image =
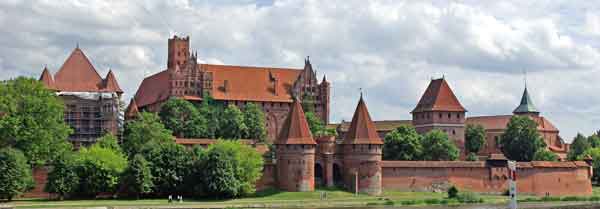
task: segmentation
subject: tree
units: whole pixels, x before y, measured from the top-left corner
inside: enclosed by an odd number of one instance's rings
[[[173,134],[179,137],[194,138],[206,137],[208,134],[208,121],[198,110],[192,103],[186,100],[178,98],[170,98],[166,103],[162,105],[160,110],[159,115],[165,127],[171,130]]]
[[[105,192],[115,192],[120,181],[118,181],[127,165],[127,159],[123,154],[115,150],[101,147],[102,146],[94,145],[89,148],[81,148],[76,159],[76,169],[75,169],[80,180],[78,185],[77,194],[86,197],[95,197],[98,193]]]
[[[75,159],[73,154],[67,154],[63,156],[58,158],[53,162],[52,166],[52,170],[48,173],[48,177],[46,185],[44,190],[47,192],[57,194],[59,199],[62,200],[66,197],[74,192],[77,188],[79,184],[79,177],[76,172],[76,166]]]
[[[541,149],[536,152],[533,158],[534,161],[558,161],[558,155],[553,152],[550,151],[545,149]]]
[[[335,129],[327,128],[323,121],[313,112],[311,111],[307,111],[309,112],[305,112],[305,117],[309,126],[310,131],[311,129],[311,134],[316,137],[323,136],[336,136],[337,134],[336,130]]]
[[[118,143],[117,137],[109,133],[108,133],[103,136],[97,139],[97,145],[103,148],[111,149],[122,153],[123,152],[121,148]]]
[[[23,151],[30,164],[35,165],[42,165],[53,160],[63,153],[72,149],[71,145],[66,139],[73,132],[63,120],[64,108],[62,101],[56,96],[54,92],[45,88],[42,83],[30,78],[19,77],[13,80],[0,81],[0,113],[3,113],[0,119],[0,147],[13,147]]]
[[[236,197],[249,194],[255,192],[255,184],[262,174],[263,162],[262,156],[253,148],[235,141],[224,141],[222,140],[210,146],[206,152],[204,160],[201,167],[204,172],[203,179],[204,191],[208,194],[217,197]]]
[[[175,144],[174,142],[165,142],[153,144],[144,148],[143,153],[144,158],[149,162],[150,172],[153,177],[154,191],[160,194],[172,194],[183,191],[184,186],[184,179],[189,173],[193,163],[191,155],[182,145]]]
[[[589,155],[592,159],[592,164],[593,170],[598,171],[599,168],[600,170],[600,148],[591,148],[584,152],[583,156],[587,156]],[[600,181],[600,172],[593,172],[592,180],[596,182]]]
[[[142,112],[135,120],[127,122],[125,126],[124,138],[122,147],[124,151],[130,158],[139,153],[142,148],[149,142],[155,143],[166,142],[172,142],[173,138],[170,130],[166,129],[160,121],[158,116],[154,113]]]
[[[588,137],[588,141],[591,147],[594,148],[600,147],[600,137],[595,133],[593,134]]]
[[[589,140],[584,136],[582,134],[578,133],[571,144],[570,147],[567,157],[568,159],[572,161],[577,160],[581,160],[582,156],[583,158],[583,153],[591,147]]]
[[[477,156],[478,155],[473,152],[471,152],[467,155],[466,160],[467,161],[477,161],[479,160]]]
[[[261,142],[265,141],[267,133],[266,128],[266,119],[264,113],[259,106],[253,103],[248,103],[245,108],[244,115],[244,122],[248,129],[247,134],[248,132],[248,138],[255,139]]]
[[[537,123],[528,117],[524,116],[513,116],[508,124],[505,132],[501,136],[500,144],[503,154],[509,159],[517,161],[531,161],[538,150],[544,149],[546,145],[537,131]]]
[[[127,188],[127,192],[135,195],[137,199],[142,194],[150,193],[153,187],[152,176],[149,163],[145,160],[143,156],[137,153],[130,162],[127,168],[124,173],[122,184]]]
[[[240,139],[245,136],[247,136],[248,127],[246,126],[244,118],[244,114],[242,112],[237,106],[233,105],[229,105],[224,111],[222,116],[221,116],[219,128],[220,128],[219,133],[219,137],[220,136],[226,139]]]
[[[11,148],[2,148],[0,151],[0,199],[6,199],[10,201],[14,197],[32,188],[34,183],[33,180],[30,167],[27,163],[27,159],[21,151]]]
[[[207,119],[207,125],[208,123],[207,129],[206,138],[218,138],[217,136],[219,133],[219,124],[220,126],[219,118],[223,111],[222,110],[222,106],[218,106],[212,97],[210,97],[208,93],[204,94],[204,95],[202,103],[201,103],[199,108],[199,112],[203,117]]]
[[[485,146],[485,131],[484,127],[480,125],[475,125],[469,124],[466,126],[465,141],[465,146],[466,150],[470,153],[477,153],[479,152],[481,148]]]
[[[459,151],[455,144],[449,140],[447,134],[439,130],[435,129],[425,134],[422,140],[423,154],[423,160],[456,160],[459,155]]]
[[[421,160],[422,158],[423,148],[421,144],[422,136],[417,133],[415,129],[411,126],[406,125],[402,125],[386,135],[384,139],[383,156],[383,160]]]

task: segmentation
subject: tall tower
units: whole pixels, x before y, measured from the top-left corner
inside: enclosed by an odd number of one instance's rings
[[[362,193],[366,193],[370,195],[377,195],[381,194],[382,188],[382,171],[381,167],[383,142],[378,135],[375,127],[368,112],[367,107],[361,96],[351,122],[350,127],[342,144],[343,153],[344,181],[347,189],[353,191],[357,190]]]
[[[316,143],[312,136],[300,102],[296,99],[293,104],[289,115],[284,124],[280,135],[276,143],[277,172],[279,188],[286,191],[314,191],[314,173],[315,159]]]
[[[464,150],[465,120],[465,115],[466,111],[457,98],[444,78],[432,80],[415,108],[412,112],[413,119],[412,122],[418,133],[422,134],[430,131],[436,129],[443,131],[453,140],[460,150]]]
[[[169,69],[173,69],[177,65],[181,66],[188,60],[190,47],[189,40],[189,36],[183,37],[174,36],[173,38],[168,39],[168,53],[167,68]]]
[[[528,93],[527,87],[526,85],[521,99],[520,105],[513,111],[513,114],[518,115],[522,115],[526,116],[537,117],[539,116],[539,112],[535,106],[534,105]]]

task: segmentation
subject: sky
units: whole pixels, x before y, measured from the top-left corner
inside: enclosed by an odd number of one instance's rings
[[[510,114],[518,104],[526,81],[531,97],[539,111],[560,129],[562,137],[569,141],[578,133],[588,135],[600,129],[600,84],[596,83],[600,77],[600,4],[582,0],[490,1],[468,0],[440,1],[398,1],[331,0],[325,1],[232,0],[212,1],[204,0],[142,1],[108,0],[1,0],[0,8],[0,80],[22,76],[39,77],[45,65],[54,74],[77,45],[83,50],[103,77],[112,68],[127,100],[134,94],[143,78],[166,68],[167,39],[173,35],[190,36],[192,50],[197,51],[200,62],[216,64],[301,68],[308,55],[320,79],[324,74],[332,84],[331,122],[350,120],[362,89],[373,120],[411,119],[410,113],[432,78],[445,77],[470,116]]]

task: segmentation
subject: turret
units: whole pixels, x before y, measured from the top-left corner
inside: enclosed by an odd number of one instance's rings
[[[316,143],[312,136],[300,102],[296,99],[293,104],[289,115],[283,125],[282,130],[276,142],[277,173],[279,188],[286,191],[314,191],[314,172]]]
[[[382,188],[381,184],[382,176],[382,171],[381,167],[383,142],[378,135],[376,129],[367,109],[367,107],[361,95],[360,99],[351,122],[350,127],[342,144],[343,154],[344,179],[345,185],[348,190],[355,191],[372,195],[377,195],[381,194]]]
[[[128,106],[125,111],[125,119],[126,121],[136,119],[139,113],[138,107],[134,98],[132,98]]]
[[[534,105],[528,93],[527,87],[525,87],[519,106],[513,111],[513,114],[518,115],[532,116],[536,117],[539,116],[539,112],[535,106]]]
[[[418,133],[423,134],[435,129],[441,130],[447,134],[449,139],[453,140],[460,150],[464,150],[465,118],[466,109],[461,104],[444,78],[432,80],[431,81],[418,103],[411,113],[413,117],[412,123]],[[462,153],[462,157],[466,156],[466,153]]]
[[[50,89],[54,89],[54,80],[51,74],[47,68],[48,67],[44,67],[43,71],[39,79],[46,87],[46,88]]]

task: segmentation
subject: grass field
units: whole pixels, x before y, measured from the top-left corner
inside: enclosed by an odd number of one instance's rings
[[[399,205],[456,204],[461,204],[453,199],[447,199],[446,193],[422,192],[386,191],[378,197],[363,195],[363,194],[356,196],[352,193],[336,189],[318,189],[313,192],[282,192],[274,190],[269,190],[258,193],[250,197],[226,200],[202,199],[184,199],[184,203],[168,203],[166,199],[120,200],[109,199],[93,200],[73,200],[57,201],[42,199],[19,199],[9,203],[19,208],[65,208],[98,207],[105,206],[109,207],[128,206],[151,207],[219,208],[238,207],[313,207],[311,208],[323,207],[363,206],[370,205]],[[569,199],[569,197],[557,198],[542,198],[530,196],[519,196],[519,199],[525,201],[580,201],[583,199]],[[507,203],[507,197],[500,195],[488,195],[482,194],[478,196],[486,203]],[[600,188],[594,188],[594,196],[600,198]],[[320,196],[323,191],[327,193],[327,200],[321,200]]]

